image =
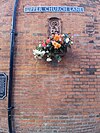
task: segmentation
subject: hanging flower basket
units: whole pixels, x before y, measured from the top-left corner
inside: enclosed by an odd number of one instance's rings
[[[47,40],[44,41],[37,46],[35,50],[33,50],[33,54],[36,59],[45,59],[45,61],[50,62],[57,62],[57,63],[61,61],[63,56],[65,55],[67,51],[67,47],[71,48],[72,43],[73,44],[70,34],[59,34],[61,35],[57,34],[52,34],[52,36],[48,37]]]

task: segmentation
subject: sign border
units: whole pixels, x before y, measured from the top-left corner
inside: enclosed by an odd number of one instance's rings
[[[5,79],[6,84],[5,89],[5,95],[1,98],[0,99],[1,100],[3,100],[7,95],[7,75],[4,73],[0,73],[0,75],[3,74],[6,80]]]

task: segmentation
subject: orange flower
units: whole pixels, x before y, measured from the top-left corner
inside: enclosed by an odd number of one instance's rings
[[[56,34],[55,33],[54,39],[55,41],[59,41],[60,39],[60,35]]]
[[[52,41],[52,45],[53,45],[55,49],[57,49],[61,47],[61,44],[58,43],[54,41]]]

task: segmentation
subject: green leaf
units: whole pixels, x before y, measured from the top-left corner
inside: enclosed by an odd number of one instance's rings
[[[55,57],[59,63],[61,60],[61,59],[60,55],[56,54],[58,55],[55,55]]]

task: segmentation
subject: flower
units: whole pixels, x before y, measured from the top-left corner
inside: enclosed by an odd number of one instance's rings
[[[61,46],[62,45],[54,41],[52,41],[52,45],[53,45],[55,49],[59,49]]]
[[[71,40],[68,38],[65,39],[66,43],[67,43]]]
[[[35,58],[42,59],[43,55],[44,57],[45,51],[40,51],[36,49],[37,50],[33,50],[33,55],[34,53]]]
[[[68,34],[60,34],[60,35],[56,33],[55,35],[53,32],[52,36],[51,36],[47,39],[44,41],[41,42],[43,43],[39,43],[39,45],[35,48],[37,49],[33,50],[33,54],[35,58],[40,59],[44,59],[48,62],[53,62],[51,61],[56,60],[58,62],[60,62],[62,59],[62,55],[64,55],[67,51],[67,47],[71,48],[71,46],[73,43],[72,39],[71,41],[71,36]]]
[[[39,43],[39,47],[41,47],[41,43]]]
[[[50,43],[50,38],[46,40],[47,45],[49,43]]]
[[[73,41],[71,41],[71,45],[73,45]]]
[[[47,58],[46,60],[47,62],[51,62],[53,60],[51,58]]]
[[[42,46],[45,47],[46,47],[46,45],[43,41]]]
[[[56,34],[55,33],[54,39],[55,41],[59,41],[60,39],[60,35]]]

